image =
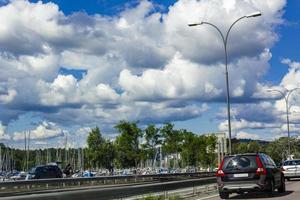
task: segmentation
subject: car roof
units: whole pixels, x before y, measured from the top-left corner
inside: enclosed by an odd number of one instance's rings
[[[300,161],[300,159],[293,159],[289,160],[285,160],[284,162],[291,161]]]
[[[262,153],[244,153],[242,154],[235,154],[226,156],[224,157],[229,157],[242,156],[251,156],[262,155],[266,155]]]

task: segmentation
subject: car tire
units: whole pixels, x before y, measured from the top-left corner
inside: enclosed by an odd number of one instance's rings
[[[287,181],[290,181],[290,178],[286,178]]]
[[[279,188],[278,187],[278,192],[281,193],[287,192],[286,191],[286,189],[285,180],[283,176],[281,179],[281,184]]]
[[[219,192],[219,195],[221,199],[228,199],[229,197],[229,193],[223,192]]]

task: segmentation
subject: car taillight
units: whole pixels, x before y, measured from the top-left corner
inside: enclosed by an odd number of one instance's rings
[[[226,175],[225,174],[222,169],[224,164],[224,159],[223,159],[216,173],[217,178],[218,177],[222,177]]]
[[[262,175],[260,174],[266,175],[267,171],[266,170],[263,166],[263,165],[259,157],[260,156],[256,156],[256,162],[258,167],[256,171],[257,176],[258,175]]]

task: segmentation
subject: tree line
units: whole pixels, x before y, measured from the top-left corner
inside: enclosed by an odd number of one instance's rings
[[[137,122],[120,121],[114,128],[118,132],[118,136],[113,139],[105,138],[98,127],[92,128],[88,134],[86,147],[77,149],[73,148],[55,148],[33,149],[27,151],[8,147],[0,143],[0,171],[15,169],[18,170],[28,170],[34,166],[58,161],[62,168],[70,163],[73,169],[81,170],[85,169],[114,168],[160,167],[160,160],[163,160],[163,167],[173,168],[196,167],[211,167],[215,168],[218,162],[216,149],[217,145],[217,137],[213,134],[201,135],[182,129],[175,129],[173,124],[167,123],[159,127],[155,125],[148,125],[142,128],[138,126]],[[233,154],[261,152],[270,155],[277,164],[283,161],[287,158],[287,153],[288,140],[285,136],[271,142],[233,139]],[[300,158],[300,139],[296,138],[291,138],[291,151],[295,158]]]
[[[174,129],[174,125],[170,123],[165,124],[161,127],[157,127],[154,125],[149,125],[143,129],[138,126],[137,122],[133,122],[121,121],[114,127],[120,134],[112,141],[104,138],[101,133],[98,127],[92,129],[88,136],[87,141],[88,160],[89,160],[88,166],[94,168],[106,168],[109,166],[113,166],[119,168],[132,168],[148,166],[150,160],[150,166],[154,166],[158,167],[160,161],[168,156],[168,162],[164,161],[164,166],[173,168],[191,166],[200,166],[207,167],[217,162],[216,160],[217,156],[215,150],[217,141],[215,135],[198,135],[183,129],[178,130]]]
[[[206,167],[217,164],[217,155],[215,151],[217,139],[213,134],[209,135],[199,135],[183,129],[177,130],[172,123],[167,123],[159,127],[153,125],[149,125],[143,128],[138,127],[138,122],[121,121],[113,127],[118,132],[118,136],[114,139],[105,138],[98,127],[92,128],[88,134],[86,147],[78,149],[71,148],[67,149],[63,148],[50,148],[25,150],[5,147],[2,143],[1,150],[2,170],[16,169],[17,170],[28,170],[37,165],[45,164],[51,162],[59,162],[62,168],[70,163],[74,169],[91,169],[108,168],[112,167],[117,168],[157,167],[159,167],[161,159],[168,158],[164,163],[163,167],[173,168],[190,166],[195,167]]]
[[[240,142],[240,140],[236,140],[236,138],[233,142],[233,152],[237,154],[242,153],[254,153],[258,152],[265,153],[268,155],[278,164],[282,163],[283,161],[287,159],[288,155],[288,138],[286,137],[282,137],[270,142],[262,141],[250,141],[252,140]],[[291,139],[290,137],[291,149],[291,153],[294,157],[295,158],[300,158],[300,139],[298,138],[292,137]]]

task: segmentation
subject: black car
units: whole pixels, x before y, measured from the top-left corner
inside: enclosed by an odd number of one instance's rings
[[[267,155],[260,153],[256,153],[254,154],[243,154],[228,156],[224,157],[216,173],[218,187],[220,198],[225,199],[229,198],[229,193],[236,193],[241,194],[245,192],[258,191],[263,191],[267,192],[271,197],[273,194],[275,189],[278,189],[278,192],[285,192],[285,180],[284,175],[279,167],[277,167],[273,160]]]
[[[40,179],[57,178],[62,178],[63,176],[63,174],[60,168],[56,165],[43,165],[39,166],[32,168],[27,177],[27,179]]]

